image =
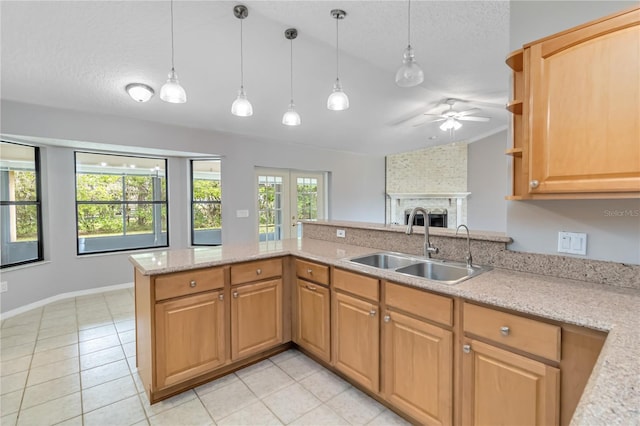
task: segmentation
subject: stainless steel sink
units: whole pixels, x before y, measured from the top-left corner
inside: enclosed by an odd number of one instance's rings
[[[415,263],[420,260],[405,256],[390,253],[377,253],[361,257],[350,259],[352,262],[383,269],[395,269],[404,267]]]
[[[423,262],[396,269],[396,272],[437,281],[451,285],[456,284],[469,278],[485,271],[485,269],[475,266],[468,267],[462,263],[443,263],[432,261],[423,261]]]
[[[457,284],[490,269],[485,267],[473,266],[469,267],[464,263],[421,258],[416,258],[403,254],[382,252],[350,259],[351,262],[382,269],[393,270],[398,273],[431,280],[450,285]]]

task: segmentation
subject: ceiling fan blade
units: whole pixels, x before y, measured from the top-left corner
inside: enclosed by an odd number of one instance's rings
[[[472,116],[465,116],[461,117],[457,117],[458,120],[463,121],[471,121],[482,122],[486,122],[490,121],[490,117]]]
[[[473,109],[466,110],[456,113],[456,117],[462,117],[482,111],[478,108],[471,108]]]
[[[437,118],[439,119],[429,120],[423,121],[419,123],[413,125],[413,127],[419,127],[423,125],[436,122],[444,121],[447,119],[443,118]]]

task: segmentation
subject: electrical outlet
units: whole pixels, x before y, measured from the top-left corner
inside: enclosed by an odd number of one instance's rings
[[[8,291],[8,282],[6,281],[4,281],[0,283],[0,293],[4,293],[4,292]]]
[[[340,238],[344,238],[346,237],[346,233],[345,230],[341,229],[337,229],[336,232],[336,236]]]

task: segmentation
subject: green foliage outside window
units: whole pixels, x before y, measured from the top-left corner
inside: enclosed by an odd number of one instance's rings
[[[221,228],[221,185],[219,180],[201,179],[193,179],[193,214],[194,230],[218,229]]]
[[[18,241],[30,241],[37,240],[38,226],[37,207],[34,205],[15,205],[16,229],[16,237]],[[36,185],[36,174],[32,171],[12,171],[14,178],[14,191],[15,201],[33,201],[37,200]]]

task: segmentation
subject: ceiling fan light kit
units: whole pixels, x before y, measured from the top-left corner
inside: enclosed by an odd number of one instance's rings
[[[170,3],[171,15],[171,70],[168,76],[169,77],[166,83],[161,88],[160,97],[163,101],[171,103],[186,103],[186,92],[179,82],[175,71],[174,60],[174,33],[173,10],[173,0]]]
[[[293,40],[297,37],[298,33],[295,28],[290,28],[285,31],[285,38],[290,41],[290,92],[291,98],[290,103],[288,109],[283,116],[282,123],[283,125],[292,126],[298,126],[301,124],[301,120],[300,115],[296,112],[293,97]]]
[[[403,54],[402,66],[397,70],[395,78],[396,84],[400,87],[413,87],[421,84],[424,80],[424,73],[420,66],[415,59],[415,54],[413,49],[411,46],[411,3],[410,0],[408,2],[408,44]]]
[[[245,93],[243,82],[244,78],[243,71],[243,21],[248,15],[248,10],[246,6],[242,5],[237,5],[233,8],[234,16],[240,20],[240,68],[241,82],[237,97],[232,106],[231,111],[233,115],[241,117],[248,117],[253,115],[253,108]]]
[[[344,10],[334,9],[330,13],[333,18],[336,19],[336,80],[334,84],[332,93],[329,96],[327,102],[327,109],[334,111],[341,111],[349,108],[349,100],[347,95],[343,90],[339,78],[339,41],[338,22],[346,17],[346,13]]]
[[[130,97],[137,102],[143,103],[149,101],[153,96],[155,92],[152,87],[142,83],[129,83],[125,88]]]

